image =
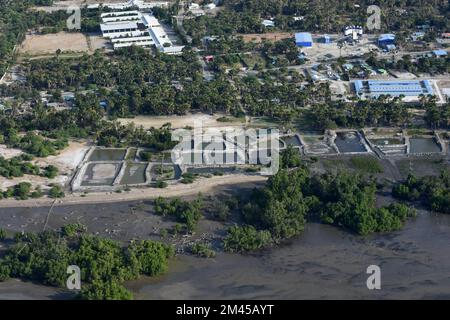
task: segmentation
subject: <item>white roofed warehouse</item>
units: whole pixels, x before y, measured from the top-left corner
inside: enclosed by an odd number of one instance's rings
[[[103,36],[110,39],[114,49],[133,46],[149,47],[154,46],[161,52],[168,54],[181,54],[184,46],[174,45],[164,29],[156,18],[152,15],[148,13],[142,13],[138,11],[119,11],[115,12],[102,13],[101,17],[103,22],[100,26]]]

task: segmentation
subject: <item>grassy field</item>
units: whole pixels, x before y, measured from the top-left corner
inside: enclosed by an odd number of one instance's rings
[[[382,173],[384,172],[383,166],[381,164],[376,158],[363,156],[358,156],[360,157],[352,157],[350,161],[354,168],[357,170],[362,172],[371,174]]]

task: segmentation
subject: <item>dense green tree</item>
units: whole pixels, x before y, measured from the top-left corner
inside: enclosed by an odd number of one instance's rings
[[[245,226],[241,227],[237,226],[234,226],[229,229],[227,237],[223,240],[224,248],[225,250],[231,252],[240,252],[253,251],[261,249],[268,246],[272,243],[272,239],[271,235],[269,231],[260,231],[256,230],[253,226]]]

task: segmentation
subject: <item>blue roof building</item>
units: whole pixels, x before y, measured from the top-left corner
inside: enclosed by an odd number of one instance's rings
[[[444,50],[435,50],[433,51],[433,55],[435,55],[437,57],[446,57],[448,54],[448,52]]]
[[[365,81],[361,80],[354,81],[354,85],[356,93],[359,97],[376,98],[382,95],[388,95],[392,97],[398,97],[402,95],[411,98],[418,97],[421,95],[433,95],[434,91],[431,82],[428,80],[418,81],[420,80],[404,80],[396,81],[374,80]]]
[[[307,33],[306,32],[302,33],[296,33],[295,36],[296,45],[299,47],[312,47],[313,43],[312,37],[311,33]]]
[[[383,34],[379,36],[378,42],[379,46],[384,47],[385,47],[388,45],[393,45],[395,44],[395,40],[396,38],[394,34]]]

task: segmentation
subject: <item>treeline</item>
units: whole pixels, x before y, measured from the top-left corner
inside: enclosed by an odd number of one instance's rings
[[[322,129],[338,127],[390,126],[406,126],[411,122],[412,116],[407,104],[402,102],[401,98],[382,96],[377,100],[352,102],[332,101],[329,84],[311,84],[299,85],[298,74],[283,69],[266,71],[241,78],[232,72],[227,75],[220,69],[216,70],[218,75],[213,81],[205,82],[200,74],[197,60],[191,56],[191,52],[186,52],[181,59],[165,56],[159,56],[149,59],[149,53],[139,48],[129,48],[118,54],[117,63],[109,64],[107,58],[99,54],[83,59],[57,59],[30,62],[27,70],[28,86],[50,91],[70,89],[73,84],[95,92],[96,96],[88,95],[91,104],[104,102],[104,115],[115,117],[129,117],[141,114],[161,115],[184,114],[189,111],[215,112],[220,111],[239,116],[245,113],[252,116],[266,116],[286,122],[292,121],[301,115],[305,115],[313,126]],[[427,110],[425,119],[430,127],[448,127],[450,120],[449,103],[438,107],[434,98],[424,98],[422,108]],[[284,42],[273,45],[263,45],[267,55],[271,52],[283,52],[290,56],[291,46]],[[103,110],[94,104],[83,108],[97,113]],[[77,95],[75,104],[80,105],[85,103],[76,100],[86,100],[82,95]],[[126,83],[121,83],[124,73],[128,79]]]
[[[360,235],[366,235],[376,232],[387,232],[401,229],[407,218],[416,214],[408,207],[401,204],[393,204],[379,209],[376,205],[376,182],[359,175],[342,172],[335,174],[328,173],[321,175],[311,173],[307,168],[300,168],[295,170],[282,170],[276,175],[270,178],[266,186],[260,190],[255,190],[251,197],[241,208],[243,219],[247,226],[230,228],[229,234],[224,240],[224,248],[229,251],[235,252],[255,250],[285,239],[291,238],[303,232],[306,221],[318,221],[347,229]]]
[[[383,96],[376,100],[361,100],[352,103],[340,102],[329,102],[325,104],[313,104],[306,114],[308,119],[318,128],[323,129],[332,129],[338,127],[348,127],[359,128],[367,126],[407,126],[412,121],[412,114],[408,106],[399,99]]]
[[[28,133],[24,136],[20,136],[18,132],[13,129],[8,130],[2,129],[4,143],[13,148],[18,148],[31,155],[39,157],[47,157],[51,155],[56,155],[58,150],[62,150],[68,146],[68,142],[67,139],[63,138],[55,140],[44,139],[43,137],[37,134],[32,133]]]
[[[395,198],[408,201],[419,201],[432,211],[450,214],[450,170],[446,169],[438,176],[428,176],[420,178],[413,175],[409,175],[406,181],[398,184],[393,188],[392,193]]]
[[[180,57],[161,55],[151,57],[150,53],[140,48],[127,48],[108,58],[100,53],[80,58],[32,60],[25,67],[27,82],[26,87],[41,90],[47,90],[57,96],[61,90],[78,90],[83,93],[76,96],[76,105],[87,111],[86,115],[96,117],[100,114],[112,117],[130,117],[141,114],[156,115],[184,114],[190,111],[215,112],[219,111],[236,115],[266,116],[289,123],[305,113],[312,126],[319,128],[378,126],[406,126],[413,118],[406,105],[398,98],[380,97],[377,101],[337,102],[331,100],[332,93],[328,84],[299,84],[301,80],[297,72],[280,69],[259,72],[255,75],[240,77],[234,69],[228,72],[220,66],[220,59],[213,63],[217,77],[211,81],[203,81],[199,63],[193,52],[188,50]],[[281,41],[274,44],[264,44],[260,48],[265,56],[283,54],[295,63],[295,50],[289,42]],[[437,120],[440,126],[446,127],[449,118],[447,105],[435,116],[437,108],[430,108],[429,126],[434,126]],[[0,87],[5,93],[25,95],[26,91],[16,87],[11,89]],[[36,100],[37,92],[30,89],[29,93]],[[85,123],[78,128],[88,128]],[[238,55],[229,54],[241,60]],[[96,104],[102,103],[103,109]],[[85,100],[90,100],[87,106]],[[91,95],[85,92],[96,93]]]
[[[77,265],[81,270],[81,291],[78,296],[82,299],[97,300],[117,300],[132,299],[134,295],[123,286],[123,281],[138,279],[141,275],[156,276],[167,271],[168,261],[174,254],[174,247],[147,240],[133,242],[126,247],[115,241],[85,234],[86,228],[75,227],[65,227],[63,231],[46,231],[34,234],[35,233],[15,234],[13,245],[9,246],[0,260],[0,282],[10,278],[19,278],[25,280],[38,282],[47,285],[65,288],[68,276],[66,272],[69,265]]]
[[[360,1],[356,8],[353,1],[326,0],[224,0],[225,8],[215,16],[203,16],[190,20],[185,20],[185,28],[189,35],[193,37],[194,43],[199,42],[202,37],[209,35],[219,35],[241,33],[258,33],[269,32],[274,28],[266,28],[261,23],[262,18],[273,18],[275,25],[275,30],[289,31],[304,30],[315,32],[337,33],[342,31],[343,27],[350,24],[365,25],[368,17],[367,7],[374,4],[371,0]],[[444,32],[448,30],[450,17],[448,1],[441,0],[430,3],[425,1],[417,2],[406,0],[399,1],[393,0],[386,0],[375,3],[381,8],[382,15],[381,20],[381,32],[408,31],[416,29],[416,25],[429,24],[434,30]]]
[[[428,73],[432,75],[441,74],[445,74],[450,72],[450,57],[438,57],[430,56],[420,57],[414,60],[410,55],[405,55],[400,59],[396,61],[390,61],[383,59],[378,60],[373,54],[367,59],[367,63],[377,68],[381,68],[387,70],[396,70],[409,72],[417,74],[420,73]]]
[[[423,108],[426,110],[424,119],[430,128],[437,129],[441,128],[444,129],[450,129],[450,100],[443,104],[436,104],[435,100],[430,101],[425,101],[423,104]]]
[[[137,127],[132,123],[128,125],[122,125],[117,122],[104,120],[105,110],[101,107],[99,98],[94,93],[86,95],[77,95],[75,107],[69,110],[58,111],[46,107],[39,103],[35,104],[30,113],[14,117],[0,114],[0,135],[4,136],[4,141],[8,146],[21,148],[28,153],[42,157],[53,154],[66,146],[68,138],[85,138],[92,137],[100,146],[113,147],[124,147],[131,146],[152,148],[158,151],[171,149],[176,142],[172,141],[171,125],[166,125],[159,129],[155,128],[146,131],[141,127]],[[18,132],[28,132],[25,136],[21,137]],[[38,135],[29,131],[38,131]]]
[[[27,154],[38,157],[47,157],[51,155],[56,155],[58,151],[62,150],[68,146],[68,142],[66,138],[62,137],[55,137],[55,139],[47,139],[38,134],[30,132],[36,129],[34,128],[25,127],[20,120],[15,120],[9,116],[0,114],[0,143],[5,143],[8,147],[21,149]],[[24,131],[28,132],[24,136],[19,133]]]
[[[21,182],[13,186],[9,187],[4,191],[0,190],[0,199],[14,198],[17,200],[26,200],[30,198],[34,198],[34,199],[42,197],[44,194],[40,187],[38,185],[34,190],[30,182]]]
[[[52,179],[57,176],[58,172],[58,168],[52,165],[47,166],[43,170],[37,165],[35,165],[29,162],[33,158],[29,155],[25,154],[20,156],[9,159],[5,159],[4,157],[0,156],[0,176],[8,178],[21,177],[26,174],[31,175],[43,176]]]
[[[6,69],[13,58],[13,50],[15,46],[20,44],[25,38],[25,34],[29,29],[42,27],[44,32],[50,32],[62,30],[68,17],[65,11],[58,11],[50,13],[42,11],[33,10],[29,10],[32,6],[41,5],[52,5],[54,0],[0,0],[0,24],[1,28],[0,39],[0,75],[3,75]]]
[[[27,87],[42,90],[69,90],[77,88],[95,92],[99,100],[104,101],[107,114],[112,116],[127,117],[140,114],[162,115],[181,114],[194,110],[206,112],[215,112],[220,111],[239,116],[245,111],[251,115],[264,115],[282,118],[294,117],[296,110],[316,98],[325,100],[324,95],[330,95],[330,91],[324,91],[321,85],[317,86],[312,85],[300,88],[296,82],[296,77],[277,70],[261,73],[260,77],[247,77],[241,80],[237,77],[232,79],[220,69],[215,80],[204,82],[197,59],[189,50],[180,57],[161,55],[153,57],[141,48],[128,48],[111,57],[112,61],[99,53],[81,58],[31,61],[26,67]]]
[[[207,112],[222,111],[230,112],[237,106],[237,93],[235,88],[224,76],[210,82],[204,82],[201,72],[201,68],[195,55],[192,51],[187,51],[180,57],[158,54],[153,56],[142,48],[132,47],[119,50],[112,56],[108,57],[99,52],[91,56],[85,56],[81,58],[63,59],[48,59],[30,62],[25,69],[28,87],[40,90],[64,89],[69,90],[89,90],[97,92],[107,105],[108,114],[121,117],[127,117],[139,114],[166,115],[175,114],[183,114],[193,109]]]
[[[44,192],[40,186],[33,187],[31,183],[27,182],[21,182],[9,187],[4,191],[0,189],[0,200],[3,199],[13,198],[17,200],[27,200],[30,198],[36,199],[44,196]],[[50,188],[47,193],[48,197],[56,199],[57,198],[61,198],[66,197],[62,187],[56,184],[50,184]]]

